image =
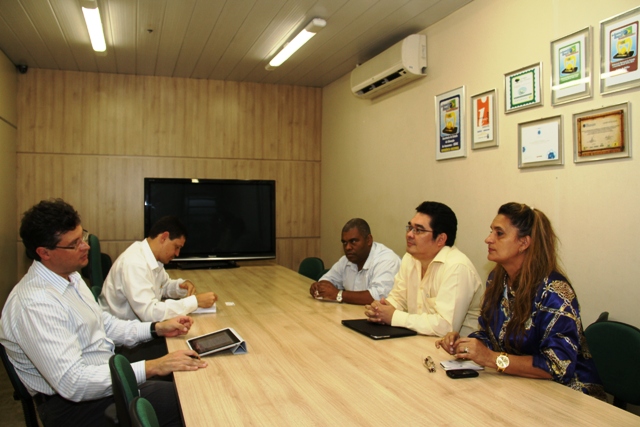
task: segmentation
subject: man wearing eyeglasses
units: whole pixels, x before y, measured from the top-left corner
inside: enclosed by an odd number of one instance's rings
[[[481,280],[474,266],[467,256],[454,246],[457,230],[457,219],[454,212],[447,206],[438,202],[426,201],[416,208],[417,212],[406,227],[407,252],[402,259],[402,263],[389,296],[367,305],[365,313],[370,321],[409,328],[425,335],[443,336],[449,332],[456,331],[465,336],[477,329],[481,301],[484,291]]]
[[[193,321],[185,315],[162,322],[147,323],[120,320],[101,310],[78,271],[88,263],[87,233],[82,229],[78,213],[61,199],[40,202],[24,213],[19,233],[28,252],[35,259],[28,272],[11,292],[2,311],[0,322],[0,340],[18,375],[34,398],[40,418],[45,426],[89,426],[105,424],[104,410],[114,402],[108,363],[116,345],[132,346],[159,336],[175,336],[187,334]],[[173,383],[161,381],[145,381],[150,377],[167,375],[175,371],[196,370],[208,366],[191,350],[179,350],[158,359],[133,363],[132,367],[142,396],[150,401],[164,425],[182,426],[180,411]]]
[[[390,249],[378,242],[374,242],[368,223],[360,218],[355,218],[348,221],[342,229],[342,244],[345,255],[317,282],[313,283],[310,288],[310,295],[317,299],[364,305],[381,298],[387,296],[393,285],[394,277],[400,266],[400,258]]]

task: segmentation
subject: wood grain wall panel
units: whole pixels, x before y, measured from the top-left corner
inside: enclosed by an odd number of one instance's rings
[[[276,179],[277,239],[282,252],[277,255],[279,263],[296,269],[300,259],[308,256],[307,251],[319,252],[320,156],[322,93],[320,89],[265,84],[73,72],[34,69],[20,76],[18,88],[18,116],[17,169],[18,215],[42,199],[61,197],[73,205],[80,213],[85,227],[100,238],[105,252],[114,257],[132,242],[143,238],[143,178],[148,177],[171,177],[239,179]]]

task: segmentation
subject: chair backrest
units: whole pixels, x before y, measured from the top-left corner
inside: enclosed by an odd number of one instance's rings
[[[322,277],[324,270],[324,265],[323,261],[319,258],[315,257],[308,257],[303,260],[300,264],[298,271],[298,273],[312,279],[316,281]]]
[[[90,248],[88,256],[89,261],[86,267],[82,268],[82,274],[89,279],[90,284],[90,288],[94,296],[97,300],[101,292],[103,283],[111,266],[111,259],[107,254],[101,253],[101,249],[99,240],[97,236],[90,234],[88,240]]]
[[[135,397],[130,404],[130,416],[133,427],[159,427],[159,423],[154,408],[148,400],[142,397]]]
[[[22,405],[26,427],[38,427],[38,422],[34,403],[32,398],[27,389],[20,379],[13,365],[8,357],[4,346],[0,343],[0,357],[14,389],[14,400],[20,400]]]
[[[112,381],[113,392],[117,415],[120,426],[129,427],[131,424],[129,413],[129,405],[134,398],[139,396],[139,392],[135,375],[128,360],[120,354],[116,354],[109,359],[109,365]]]
[[[640,357],[640,329],[624,323],[605,320],[599,320],[589,326],[585,331],[588,346],[603,384],[606,392],[614,396],[614,405],[625,408],[627,402],[636,405],[640,405],[640,365],[636,362]]]

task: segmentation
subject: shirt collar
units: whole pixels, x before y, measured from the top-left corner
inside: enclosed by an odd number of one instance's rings
[[[78,285],[82,280],[81,276],[79,272],[74,272],[69,275],[69,280],[66,279],[49,269],[39,261],[35,260],[33,266],[34,270],[37,275],[46,279],[53,289],[54,289],[61,294],[64,293],[69,286],[73,286],[77,289]]]
[[[142,243],[142,249],[145,260],[149,267],[149,268],[153,270],[164,267],[161,262],[157,261],[150,247],[148,240],[144,239],[141,243]]]

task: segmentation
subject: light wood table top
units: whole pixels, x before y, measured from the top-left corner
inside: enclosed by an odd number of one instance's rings
[[[341,319],[365,318],[363,306],[315,301],[307,292],[312,281],[282,266],[266,266],[247,266],[225,270],[169,270],[170,276],[191,279],[199,291],[212,290],[218,294],[217,313],[193,315],[195,322],[187,337],[167,339],[169,351],[187,348],[185,339],[230,326],[247,342],[248,353],[243,355],[220,354],[206,357],[209,367],[195,372],[178,372],[174,374],[185,422],[188,427],[242,425],[315,426],[375,425],[453,425],[640,425],[640,417],[551,381],[526,379],[499,374],[492,370],[483,370],[478,378],[453,380],[447,377],[439,362],[452,357],[434,347],[435,337],[420,336],[374,341],[341,325]],[[421,362],[429,354],[438,366],[435,373],[429,373]]]

